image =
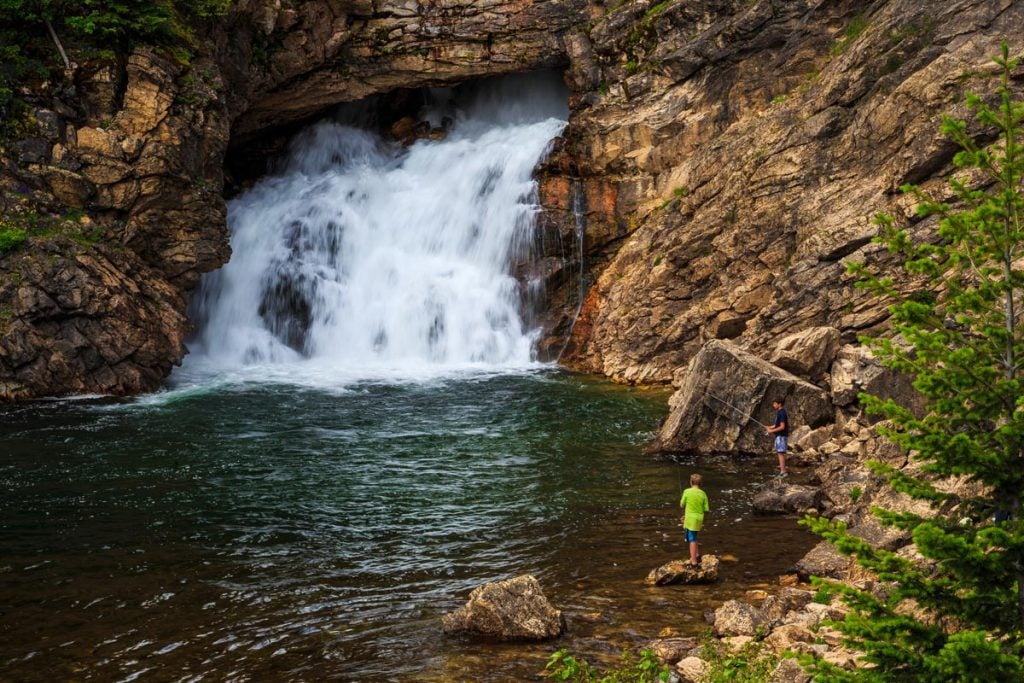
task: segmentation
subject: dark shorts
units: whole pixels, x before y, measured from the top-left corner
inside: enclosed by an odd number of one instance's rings
[[[697,542],[698,536],[698,532],[688,529],[684,529],[686,542]]]

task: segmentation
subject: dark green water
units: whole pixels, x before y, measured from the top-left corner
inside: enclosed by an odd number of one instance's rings
[[[752,517],[749,498],[771,468],[771,459],[677,464],[640,453],[664,414],[666,394],[630,389],[553,371],[514,376],[442,380],[409,384],[359,384],[339,393],[280,384],[242,384],[201,391],[174,391],[135,401],[85,400],[6,407],[0,477],[5,492],[0,505],[0,680],[519,680],[533,678],[557,646],[600,657],[641,642],[666,627],[697,634],[704,610],[760,581],[772,581],[814,542],[790,520]],[[529,572],[537,576],[552,602],[566,611],[572,632],[556,644],[501,646],[446,639],[441,633],[439,616],[461,604],[476,584]],[[704,474],[713,510],[703,535],[703,551],[737,555],[716,586],[649,588],[641,583],[649,569],[687,554],[676,521],[680,478],[696,468]]]

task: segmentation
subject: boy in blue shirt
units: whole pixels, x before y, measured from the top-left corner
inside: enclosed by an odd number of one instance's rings
[[[780,471],[777,477],[782,478],[786,477],[786,471],[785,456],[787,448],[787,440],[790,433],[790,426],[788,414],[784,407],[784,400],[780,398],[773,401],[772,405],[776,411],[776,415],[774,425],[766,429],[766,434],[775,434],[775,450],[778,455],[779,467]]]

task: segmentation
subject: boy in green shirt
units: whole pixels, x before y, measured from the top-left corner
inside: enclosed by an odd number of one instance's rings
[[[690,560],[690,566],[695,568],[699,566],[698,559],[699,555],[697,537],[703,523],[704,513],[710,510],[707,495],[700,488],[702,477],[696,473],[691,475],[690,480],[691,487],[683,492],[680,502],[680,506],[684,512],[684,527],[686,540],[689,544]]]

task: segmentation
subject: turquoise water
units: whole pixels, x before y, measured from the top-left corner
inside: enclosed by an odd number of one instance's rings
[[[772,459],[676,463],[641,453],[664,414],[666,393],[642,391],[547,369],[513,375],[354,384],[341,391],[251,382],[175,390],[136,400],[99,399],[35,403],[1,410],[6,435],[0,469],[5,494],[0,502],[0,603],[3,607],[0,678],[14,680],[514,680],[533,677],[556,646],[600,657],[640,643],[666,626],[691,634],[703,629],[702,611],[754,583],[772,580],[814,542],[790,520],[753,517],[749,502],[758,481],[770,472]],[[439,620],[481,582],[533,572],[553,602],[567,612],[571,633],[556,644],[502,646],[445,638]],[[652,567],[687,554],[676,523],[680,479],[696,468],[704,473],[712,506],[703,551],[734,554],[740,562],[726,566],[722,583],[709,587],[648,589],[641,580]]]

